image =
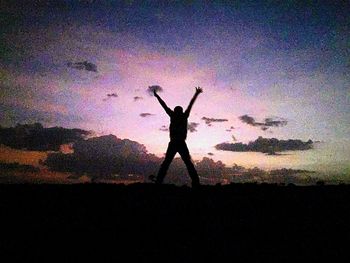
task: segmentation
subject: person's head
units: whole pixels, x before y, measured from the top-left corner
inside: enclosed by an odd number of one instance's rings
[[[183,108],[180,106],[176,106],[174,109],[175,114],[182,114],[183,112]]]

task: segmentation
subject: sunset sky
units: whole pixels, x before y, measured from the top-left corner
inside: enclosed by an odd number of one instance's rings
[[[198,85],[204,90],[193,107],[189,122],[198,123],[195,132],[189,132],[187,141],[192,157],[198,160],[212,152],[211,159],[223,161],[227,165],[237,164],[265,168],[283,167],[304,168],[314,170],[350,173],[350,29],[349,4],[337,4],[312,1],[302,4],[298,1],[266,2],[258,4],[253,1],[218,1],[205,3],[201,1],[87,1],[33,1],[37,4],[17,4],[13,1],[1,2],[0,67],[0,125],[7,127],[22,123],[42,122],[46,127],[56,126],[93,130],[96,135],[112,134],[144,144],[149,152],[162,156],[169,140],[168,133],[159,129],[169,125],[169,118],[154,97],[146,91],[150,85],[159,85],[164,89],[159,94],[170,108],[180,105],[186,108]],[[278,156],[267,156],[262,153],[240,153],[216,150],[214,146],[224,142],[232,143],[253,141],[260,136],[269,138],[310,140],[317,141],[315,149]],[[285,125],[266,129],[245,123],[239,117],[245,115],[251,116],[259,123],[267,118],[286,121]],[[202,117],[227,120],[208,123]]]

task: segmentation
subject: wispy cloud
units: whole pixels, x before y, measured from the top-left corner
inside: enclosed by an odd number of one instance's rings
[[[133,97],[134,101],[135,102],[139,100],[142,100],[144,98],[139,96],[135,96]]]
[[[140,116],[143,117],[147,117],[152,116],[155,114],[147,113],[141,113]]]
[[[158,130],[162,131],[167,132],[169,131],[169,129],[166,125],[162,125],[162,127]]]
[[[225,130],[229,132],[231,132],[234,128],[235,130],[234,126],[229,126],[231,127]]]
[[[107,94],[107,97],[118,97],[117,93],[109,93],[111,94]]]
[[[191,132],[195,132],[198,130],[196,129],[199,125],[199,123],[194,122],[190,122],[188,125],[187,129]]]
[[[107,97],[108,98],[104,98],[103,101],[107,101],[109,99],[113,98],[117,98],[118,96],[118,94],[116,93],[110,93],[106,95]]]
[[[215,122],[226,122],[229,120],[227,119],[211,118],[206,117],[202,117],[202,121],[203,119],[208,126],[212,126],[212,123]]]
[[[258,122],[252,117],[248,115],[243,115],[238,118],[242,121],[242,122],[255,127],[260,127],[261,129],[261,130],[265,131],[270,127],[281,127],[287,125],[288,121],[284,119],[279,117],[271,118],[266,118],[265,117],[264,122]]]
[[[97,65],[93,63],[86,61],[82,61],[84,62],[68,62],[67,65],[68,67],[80,70],[84,70],[98,73],[97,66]]]

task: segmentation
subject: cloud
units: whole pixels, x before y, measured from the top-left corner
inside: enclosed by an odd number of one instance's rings
[[[39,122],[34,124],[26,124],[22,125],[18,124],[17,126],[9,128],[4,128],[0,127],[0,143],[15,149],[25,149],[35,151],[58,151],[63,143],[64,144],[75,142],[82,140],[88,135],[92,133],[91,132],[79,129],[67,129],[59,127],[44,128]]]
[[[265,131],[270,127],[281,127],[287,125],[287,120],[284,119],[279,117],[271,118],[266,118],[265,117],[264,122],[256,122],[254,118],[248,115],[243,115],[238,118],[242,121],[242,122],[252,126],[259,127],[261,127],[261,130]]]
[[[245,123],[249,125],[250,125],[254,126],[255,124],[256,123],[254,118],[248,115],[243,115],[239,117],[240,120]]]
[[[198,130],[196,129],[199,125],[199,123],[191,122],[190,122],[188,125],[187,129],[191,132],[195,132]]]
[[[114,98],[118,97],[117,93],[111,93],[106,95],[108,96],[106,97],[116,97]]]
[[[82,61],[84,62],[68,62],[67,65],[68,67],[80,70],[84,70],[94,72],[98,73],[96,65],[92,63],[87,61]]]
[[[202,117],[202,121],[203,119],[208,126],[212,126],[212,123],[215,122],[225,122],[229,120],[227,119],[222,119],[212,118]]]
[[[139,100],[142,100],[143,98],[144,97],[136,96],[134,97],[133,98],[135,102]]]
[[[228,132],[230,132],[234,129],[236,129],[232,126],[229,128],[225,130]]]
[[[143,117],[148,117],[153,115],[155,114],[147,113],[141,113],[140,116]]]
[[[203,157],[201,161],[196,162],[196,167],[198,174],[199,174],[204,177],[217,177],[221,178],[224,175],[226,167],[225,164],[220,161],[216,161],[216,162],[212,159],[207,157]]]
[[[169,132],[169,128],[165,125],[162,125],[162,126],[159,130],[166,132]]]
[[[46,159],[42,164],[47,166],[50,170],[50,173],[70,173],[68,177],[62,177],[63,182],[71,182],[72,179],[76,180],[82,178],[90,178],[92,182],[108,180],[118,182],[123,182],[128,179],[132,178],[136,178],[140,181],[145,181],[149,175],[156,174],[163,160],[164,159],[147,152],[146,147],[138,142],[127,139],[121,139],[113,135],[108,135],[75,141],[72,146],[73,152],[65,154],[61,152],[49,153]],[[205,156],[202,160],[193,162],[200,176],[202,183],[207,184],[238,182],[268,182],[272,183],[281,182],[305,182],[310,183],[309,171],[302,170],[284,169],[273,170],[270,172],[262,170],[258,168],[249,169],[236,165],[228,167],[220,161],[215,161]],[[186,167],[180,158],[175,158],[171,165],[165,181],[181,185],[190,181]],[[0,164],[0,170],[7,171],[21,171],[24,173],[37,173],[38,169],[34,167],[15,164]],[[11,178],[5,179],[9,182],[16,179]],[[215,154],[211,153],[207,154],[211,156]],[[24,177],[19,180],[25,180]]]
[[[108,95],[107,93],[107,98],[104,98],[103,101],[106,101],[111,98],[117,98],[118,96],[118,94],[116,93],[109,93]]]
[[[149,95],[153,96],[154,91],[158,92],[162,92],[163,90],[163,88],[158,85],[151,85],[153,86],[149,86],[147,90],[147,91],[149,94]]]
[[[12,163],[8,163],[0,162],[0,171],[9,170],[13,170],[21,172],[30,173],[32,173],[39,172],[39,168],[32,165],[19,164],[18,162]]]
[[[263,121],[265,121],[264,125],[266,126],[273,127],[279,127],[287,125],[287,121],[285,119],[281,118],[275,119],[269,118],[265,118],[265,120]]]
[[[216,162],[210,158],[204,157],[199,161],[195,161],[194,164],[202,182],[206,184],[214,184],[222,181],[223,176],[227,170],[224,164],[220,161]],[[173,162],[169,168],[167,175],[165,178],[165,182],[169,182],[173,183],[178,184],[190,183],[191,179],[188,175],[188,171],[181,158],[174,158]]]
[[[224,143],[218,144],[214,147],[218,150],[228,151],[241,152],[259,152],[266,153],[272,155],[276,155],[275,152],[290,151],[308,150],[313,148],[313,141],[311,140],[304,142],[300,140],[295,140],[291,139],[287,140],[279,140],[275,138],[264,138],[260,136],[254,141],[247,143],[249,144],[237,143]]]
[[[116,175],[125,176],[131,174],[148,176],[156,173],[160,165],[161,159],[152,154],[148,153],[145,146],[135,141],[125,139],[121,139],[113,135],[106,135],[92,138],[82,141],[78,141],[73,144],[73,148],[74,152],[70,154],[56,153],[49,154],[44,164],[54,171],[74,173],[77,176],[87,175],[93,179],[102,179],[110,178],[118,179]]]

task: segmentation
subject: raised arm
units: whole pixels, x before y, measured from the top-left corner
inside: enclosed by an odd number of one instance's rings
[[[185,112],[186,115],[189,116],[191,109],[193,105],[199,94],[203,92],[202,88],[198,87],[196,87],[196,91],[195,94],[191,100]]]
[[[160,97],[156,92],[154,89],[154,93],[153,91],[155,97],[156,97],[161,105],[169,116],[171,116],[172,112],[172,111]]]

